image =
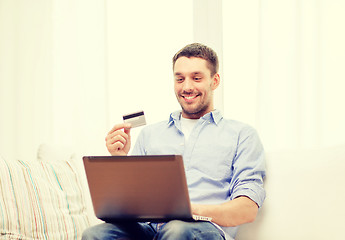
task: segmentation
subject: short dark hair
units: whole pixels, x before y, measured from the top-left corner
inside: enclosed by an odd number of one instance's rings
[[[188,45],[187,45],[176,53],[172,59],[173,63],[173,68],[178,58],[182,57],[186,57],[189,58],[194,57],[201,58],[207,61],[208,68],[209,68],[211,72],[211,76],[212,76],[218,72],[219,68],[219,64],[218,57],[215,51],[209,47],[199,43],[193,43]]]

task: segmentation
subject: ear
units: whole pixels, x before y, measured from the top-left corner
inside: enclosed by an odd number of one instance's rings
[[[212,90],[214,90],[219,86],[220,82],[220,77],[218,73],[217,73],[215,74],[214,74],[211,85]]]

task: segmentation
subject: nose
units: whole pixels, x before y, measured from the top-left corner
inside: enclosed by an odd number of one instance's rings
[[[193,91],[193,82],[190,78],[186,78],[184,82],[183,81],[183,86],[182,90],[185,92],[189,92]]]

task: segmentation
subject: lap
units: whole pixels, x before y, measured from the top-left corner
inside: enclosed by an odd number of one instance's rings
[[[111,239],[133,239],[152,240],[156,232],[154,230],[150,225],[143,223],[138,223],[135,222],[131,223],[119,223],[121,224],[104,223],[97,225],[91,227],[85,230],[82,237],[83,240],[91,240],[91,239],[95,240],[100,239],[104,240]]]
[[[143,223],[135,223],[117,224],[105,223],[91,227],[83,233],[83,240],[94,239],[138,239],[149,240],[156,239],[160,240],[169,239],[204,239],[211,240],[225,239],[221,231],[210,222],[186,222],[177,220],[173,220],[162,225]]]
[[[216,240],[220,240],[225,239],[223,232],[210,222],[202,222],[204,221],[196,222],[186,222],[177,220],[173,220],[163,225],[157,234],[157,239],[197,239]]]

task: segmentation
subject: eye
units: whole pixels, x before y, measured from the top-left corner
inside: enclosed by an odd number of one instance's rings
[[[199,77],[194,77],[195,82],[196,81],[199,81],[203,78]]]

